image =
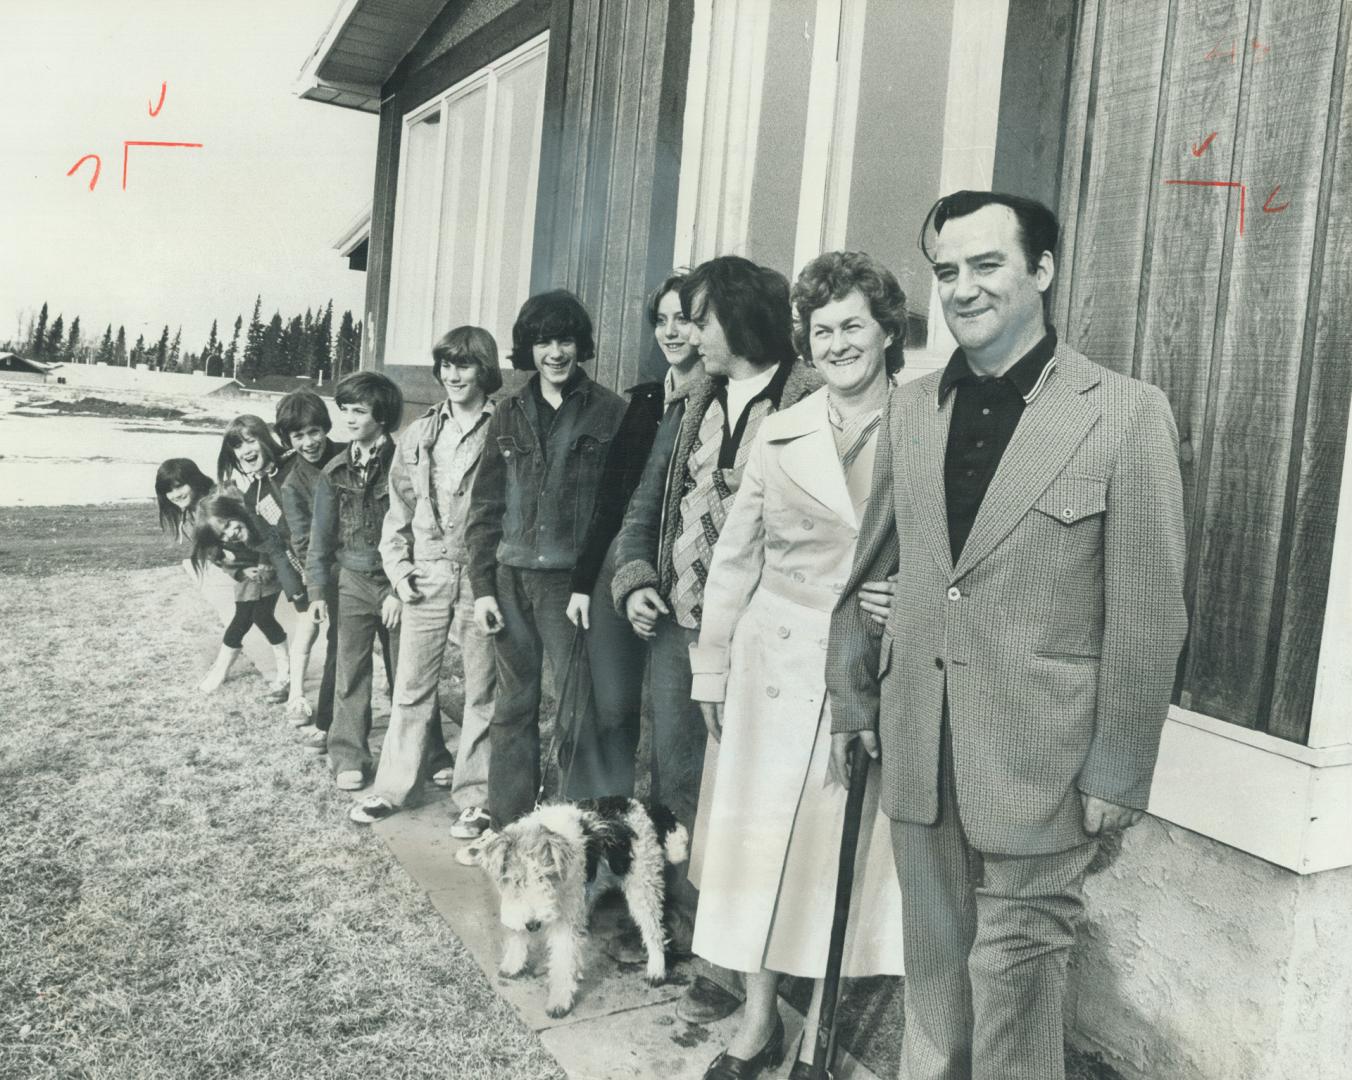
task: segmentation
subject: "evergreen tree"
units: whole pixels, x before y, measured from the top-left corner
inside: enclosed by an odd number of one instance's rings
[[[64,358],[71,362],[79,362],[80,336],[80,320],[77,315],[73,320],[71,325]]]
[[[280,313],[275,311],[269,323],[261,332],[260,339],[257,377],[274,374],[282,374],[280,351],[283,326]]]
[[[40,311],[36,327],[28,346],[29,356],[34,359],[41,359],[46,343],[48,316],[48,304],[44,301]]]
[[[114,356],[114,346],[111,325],[110,323],[106,329],[101,343],[97,351],[95,359],[97,363],[108,365],[112,363]]]
[[[39,358],[44,359],[59,360],[62,354],[64,333],[63,317],[59,314],[48,332],[44,349]]]
[[[169,346],[169,351],[167,359],[167,366],[169,370],[181,371],[186,373],[192,371],[190,366],[182,364],[181,343],[181,326],[179,326]]]
[[[243,324],[241,315],[235,320],[232,340],[223,357],[222,369],[221,374],[227,375],[233,378],[237,375],[238,345]]]
[[[311,364],[309,372],[316,382],[321,382],[330,376],[332,367],[332,302],[330,298],[322,316],[316,319]]]
[[[353,350],[354,326],[351,310],[345,310],[341,318],[333,369],[331,373],[332,381],[336,382],[345,374],[355,369]]]
[[[159,341],[150,352],[151,362],[156,370],[163,371],[166,365],[169,343],[169,333],[167,323],[164,327]]]
[[[129,358],[126,343],[126,336],[124,326],[120,325],[116,336],[113,360],[114,366],[126,367],[129,363]]]
[[[260,320],[261,295],[256,297],[255,307],[247,332],[243,357],[240,367],[240,377],[246,381],[251,381],[264,373],[261,362],[264,334],[264,327]]]
[[[202,352],[199,362],[208,375],[219,376],[221,369],[221,346],[218,336],[218,327],[217,320],[213,320],[207,343]]]
[[[146,350],[145,346],[144,335],[139,335],[130,355],[130,364],[134,367],[146,363]]]

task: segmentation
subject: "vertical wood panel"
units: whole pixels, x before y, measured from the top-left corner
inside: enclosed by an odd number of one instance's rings
[[[1191,692],[1191,708],[1248,726],[1267,727],[1263,687],[1275,594],[1286,586],[1279,574],[1278,550],[1286,521],[1286,478],[1297,409],[1319,177],[1323,158],[1332,65],[1340,12],[1339,0],[1306,0],[1263,5],[1252,34],[1270,51],[1245,50],[1246,78],[1252,82],[1239,172],[1249,189],[1245,235],[1235,242],[1210,452],[1212,461],[1205,482],[1200,556],[1186,684]],[[1292,203],[1285,212],[1267,215],[1260,208],[1277,183]]]
[[[1053,323],[1065,333],[1069,326],[1075,250],[1079,236],[1078,224],[1083,185],[1087,177],[1086,165],[1092,149],[1093,125],[1092,105],[1097,92],[1099,11],[1102,0],[1084,0],[1080,8],[1071,68],[1071,83],[1066,106],[1066,129],[1062,151],[1061,199],[1058,207],[1062,230],[1057,276],[1053,285],[1052,311]]]
[[[1151,193],[1150,184],[1168,19],[1158,17],[1162,5],[1108,3],[1098,14],[1105,21],[1099,34],[1098,85],[1092,113],[1092,153],[1078,211],[1069,316],[1061,331],[1068,342],[1108,368],[1129,373],[1132,359],[1145,225]]]
[[[1309,375],[1306,422],[1300,449],[1297,497],[1289,515],[1292,523],[1286,597],[1274,674],[1269,732],[1303,741],[1308,734],[1332,558],[1332,550],[1352,391],[1352,367],[1347,346],[1352,329],[1352,95],[1346,91],[1347,57],[1352,5],[1344,4],[1334,67],[1324,170],[1320,193],[1323,210],[1317,217],[1313,288],[1307,320],[1306,365]]]
[[[1230,179],[1235,154],[1241,65],[1204,57],[1219,41],[1243,39],[1247,26],[1248,0],[1212,0],[1181,5],[1171,45],[1167,110],[1161,126],[1157,168],[1152,176],[1154,215],[1146,253],[1147,272],[1140,293],[1136,375],[1161,387],[1170,398],[1178,425],[1186,510],[1190,517],[1195,511],[1196,465],[1204,430],[1209,376],[1227,231],[1236,227],[1236,199],[1229,190],[1179,186],[1161,187],[1163,179]],[[1216,134],[1208,146],[1202,145],[1213,130]]]

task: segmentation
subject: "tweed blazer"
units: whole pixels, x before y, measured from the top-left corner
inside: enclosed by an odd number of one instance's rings
[[[1144,809],[1187,623],[1183,595],[1185,536],[1175,423],[1167,400],[1157,388],[1107,370],[1060,343],[1053,373],[1025,411],[996,472],[956,565],[951,561],[943,465],[955,394],[939,401],[940,372],[910,383],[894,393],[880,435],[870,502],[844,593],[832,619],[826,674],[836,732],[877,730],[882,748],[883,808],[895,820],[926,824],[937,821],[942,718],[947,695],[959,813],[970,842],[984,853],[1046,854],[1085,842],[1079,792]],[[859,585],[898,572],[891,617],[879,638],[858,609]]]

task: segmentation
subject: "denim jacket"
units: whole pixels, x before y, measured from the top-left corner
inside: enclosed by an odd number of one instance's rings
[[[572,570],[581,551],[601,481],[607,451],[626,410],[626,401],[581,373],[575,388],[567,394],[544,441],[531,386],[538,374],[500,404],[488,427],[482,459],[473,486],[466,530],[470,560],[470,583],[475,596],[495,596],[497,565],[540,570]]]
[[[380,549],[385,572],[391,583],[397,583],[415,570],[415,562],[447,560],[463,564],[469,560],[464,533],[471,490],[494,407],[491,401],[485,405],[485,413],[465,437],[463,474],[450,477],[455,486],[453,501],[453,520],[442,520],[433,478],[433,451],[446,426],[445,405],[433,407],[401,434],[390,469],[389,508],[384,519]]]
[[[393,438],[388,438],[377,450],[377,467],[364,471],[352,465],[351,444],[325,466],[315,487],[310,543],[306,561],[306,583],[321,590],[335,580],[334,565],[362,573],[383,575],[379,549],[383,521],[389,505],[389,471],[395,448]]]

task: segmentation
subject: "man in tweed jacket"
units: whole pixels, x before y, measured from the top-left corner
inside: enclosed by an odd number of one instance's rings
[[[1145,807],[1186,623],[1182,593],[1185,543],[1176,431],[1168,402],[1158,389],[1100,367],[1058,341],[1043,314],[1059,228],[1050,210],[1028,199],[961,191],[935,203],[932,261],[947,324],[960,346],[945,371],[908,384],[893,396],[881,431],[872,501],[861,530],[852,574],[833,619],[827,670],[838,768],[855,736],[883,763],[883,807],[890,817],[902,891],[907,977],[903,1075],[910,1080],[1057,1080],[1063,1076],[1062,1004],[1066,962],[1081,907],[1081,885],[1102,831],[1133,825]],[[856,603],[861,584],[896,572],[895,597],[880,638]]]

